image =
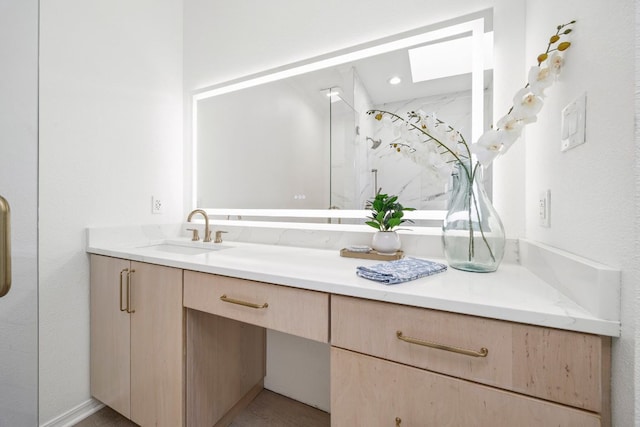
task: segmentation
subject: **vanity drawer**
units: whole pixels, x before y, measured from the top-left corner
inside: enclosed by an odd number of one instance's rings
[[[184,272],[184,306],[190,308],[251,324],[323,342],[328,342],[329,324],[329,295],[324,293],[210,274],[188,271]]]
[[[332,310],[331,329],[332,345],[433,371],[538,397],[597,412],[608,411],[610,355],[610,338],[465,315],[341,296],[332,296]],[[439,344],[440,348],[429,347],[426,342]],[[487,349],[487,354],[483,355],[483,349]]]
[[[352,426],[382,427],[395,426],[454,426],[458,427],[503,426],[536,427],[543,426],[574,427],[601,427],[601,419],[597,414],[493,388],[400,364],[333,347],[331,351],[331,423],[333,427]]]

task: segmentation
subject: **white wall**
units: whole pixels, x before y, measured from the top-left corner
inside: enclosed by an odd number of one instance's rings
[[[0,301],[0,426],[32,426],[37,424],[38,373],[37,262],[37,205],[38,199],[37,176],[38,153],[37,108],[38,42],[37,38],[38,4],[37,0],[0,0],[0,57],[2,61],[0,74],[0,193],[10,204],[11,214],[12,284],[10,291]]]
[[[98,225],[178,222],[183,219],[182,188],[182,6],[181,0],[113,1],[56,0],[41,1],[40,108],[40,284],[40,423],[45,423],[89,399],[89,271],[88,256],[85,252],[85,227]],[[151,215],[151,195],[162,197],[165,208],[164,215]]]
[[[612,2],[605,0],[536,0],[527,2],[527,56],[533,62],[555,30],[555,25],[577,19],[572,39],[573,45],[567,52],[565,69],[558,82],[547,90],[547,98],[538,122],[526,128],[526,237],[622,269],[622,338],[613,342],[613,426],[634,426],[634,406],[639,404],[635,381],[639,359],[636,348],[636,317],[640,271],[638,260],[638,211],[634,201],[638,197],[636,158],[637,145],[634,139],[634,0]],[[560,114],[563,107],[586,90],[587,96],[587,111],[586,144],[564,153],[560,152]],[[539,227],[537,217],[537,198],[540,190],[551,189],[551,228]]]

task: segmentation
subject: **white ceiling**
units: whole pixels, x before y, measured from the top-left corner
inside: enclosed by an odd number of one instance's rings
[[[354,68],[361,80],[374,104],[379,105],[403,100],[463,91],[471,89],[471,72],[437,78],[425,77],[429,80],[413,83],[408,51],[404,49],[358,60],[336,67],[312,72],[294,77],[297,83],[310,92],[320,93],[324,89],[343,86],[345,77],[350,69]],[[440,55],[442,43],[434,43],[423,47],[432,49],[424,54],[428,57],[433,57],[434,65],[441,66],[445,56]],[[471,58],[469,51],[463,52],[458,44],[450,47],[455,50],[454,55],[460,55]],[[401,76],[402,82],[397,85],[392,85],[387,82],[393,76]],[[485,72],[485,87],[490,87],[492,72]],[[485,62],[487,68],[491,68],[490,62]],[[427,62],[427,72],[430,63]],[[453,73],[459,72],[459,68]]]

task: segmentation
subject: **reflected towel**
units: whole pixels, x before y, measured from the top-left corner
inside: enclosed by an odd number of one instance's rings
[[[358,276],[386,284],[395,284],[417,279],[423,277],[446,271],[447,266],[443,264],[426,260],[408,257],[403,259],[386,262],[367,267],[362,266],[358,266],[356,272]]]

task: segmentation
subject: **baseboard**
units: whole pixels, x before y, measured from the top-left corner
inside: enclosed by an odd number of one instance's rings
[[[89,399],[55,418],[43,424],[40,424],[40,427],[70,427],[93,414],[104,407],[104,404],[94,399]]]

